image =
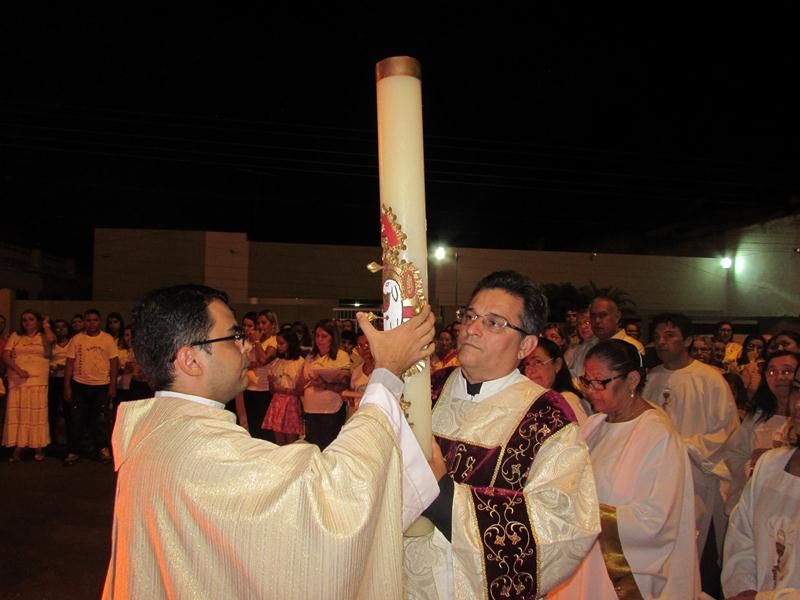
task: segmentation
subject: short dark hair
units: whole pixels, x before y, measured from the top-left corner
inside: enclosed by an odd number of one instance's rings
[[[654,331],[656,327],[661,324],[669,324],[680,330],[684,339],[690,338],[693,334],[693,328],[692,323],[688,317],[682,314],[676,313],[662,313],[653,317],[651,321],[651,331]]]
[[[646,369],[643,363],[643,358],[635,346],[623,340],[613,338],[598,343],[587,352],[585,359],[587,362],[592,356],[606,361],[609,370],[618,372],[622,375],[626,375],[631,372],[636,370],[640,375],[640,382],[635,391],[640,393],[644,388],[646,377]]]
[[[206,338],[213,324],[207,305],[216,299],[228,305],[228,296],[224,292],[202,285],[187,284],[158,289],[147,294],[140,304],[133,309],[133,347],[136,358],[153,389],[158,390],[170,389],[174,381],[174,361],[178,350],[182,347]]]
[[[481,291],[489,289],[499,289],[522,300],[523,306],[523,312],[519,317],[522,323],[522,327],[528,335],[539,335],[548,317],[548,304],[547,299],[540,287],[518,272],[509,270],[505,271],[498,271],[491,273],[479,281],[472,292],[471,300]]]
[[[101,314],[99,310],[95,308],[88,308],[81,317],[85,319],[89,314],[93,314],[97,316],[99,320],[100,318],[101,320]]]
[[[719,321],[716,325],[717,330],[718,329],[724,325],[729,325],[733,330],[733,324],[731,321],[725,320],[721,320],[723,321]]]
[[[589,305],[590,310],[595,301],[602,300],[607,302],[613,309],[615,314],[621,317],[621,312],[618,305],[617,301],[613,298],[609,296],[601,294],[593,297]]]

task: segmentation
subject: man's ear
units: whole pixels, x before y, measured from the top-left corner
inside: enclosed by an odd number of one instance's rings
[[[202,348],[183,346],[177,351],[174,363],[176,371],[192,377],[200,376],[203,372],[203,366],[198,357],[198,352],[203,352]]]
[[[693,341],[693,336],[689,336],[684,340],[683,344],[684,346],[687,350],[691,348]]]
[[[520,348],[518,356],[518,360],[522,360],[532,353],[538,345],[539,336],[533,335],[526,335],[522,340],[520,344]]]

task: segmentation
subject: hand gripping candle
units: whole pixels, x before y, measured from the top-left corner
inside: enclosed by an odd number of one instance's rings
[[[381,232],[382,258],[382,287],[384,302],[384,329],[390,329],[417,314],[425,305],[427,293],[427,254],[421,88],[421,70],[419,62],[414,58],[400,56],[385,59],[376,64]],[[431,404],[429,367],[426,359],[405,372],[404,410],[417,440],[428,459],[431,454]],[[406,531],[406,535],[425,535],[434,527],[427,519],[421,518]]]

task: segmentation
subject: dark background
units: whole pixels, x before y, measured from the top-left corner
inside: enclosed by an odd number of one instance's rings
[[[645,253],[677,252],[681,241],[702,239],[730,227],[798,212],[798,10],[788,1],[761,6],[694,5],[628,10],[545,5],[456,14],[465,7],[448,2],[448,15],[403,5],[387,5],[396,15],[377,13],[381,5],[349,12],[340,8],[178,10],[130,5],[107,10],[44,8],[2,19],[3,83],[0,94],[0,192],[5,220],[0,239],[91,262],[92,227],[154,227],[246,231],[252,240],[355,244],[378,244],[378,193],[374,64],[389,55],[409,54],[422,62],[429,241],[463,246]]]

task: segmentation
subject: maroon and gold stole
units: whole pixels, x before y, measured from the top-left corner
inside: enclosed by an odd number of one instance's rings
[[[489,598],[536,598],[538,586],[536,544],[533,526],[530,522],[523,491],[531,467],[539,449],[548,438],[576,419],[572,410],[560,394],[551,390],[534,399],[520,421],[502,446],[488,448],[460,440],[436,435],[449,471],[456,483],[469,485],[475,511],[475,518],[483,540],[483,560]]]

